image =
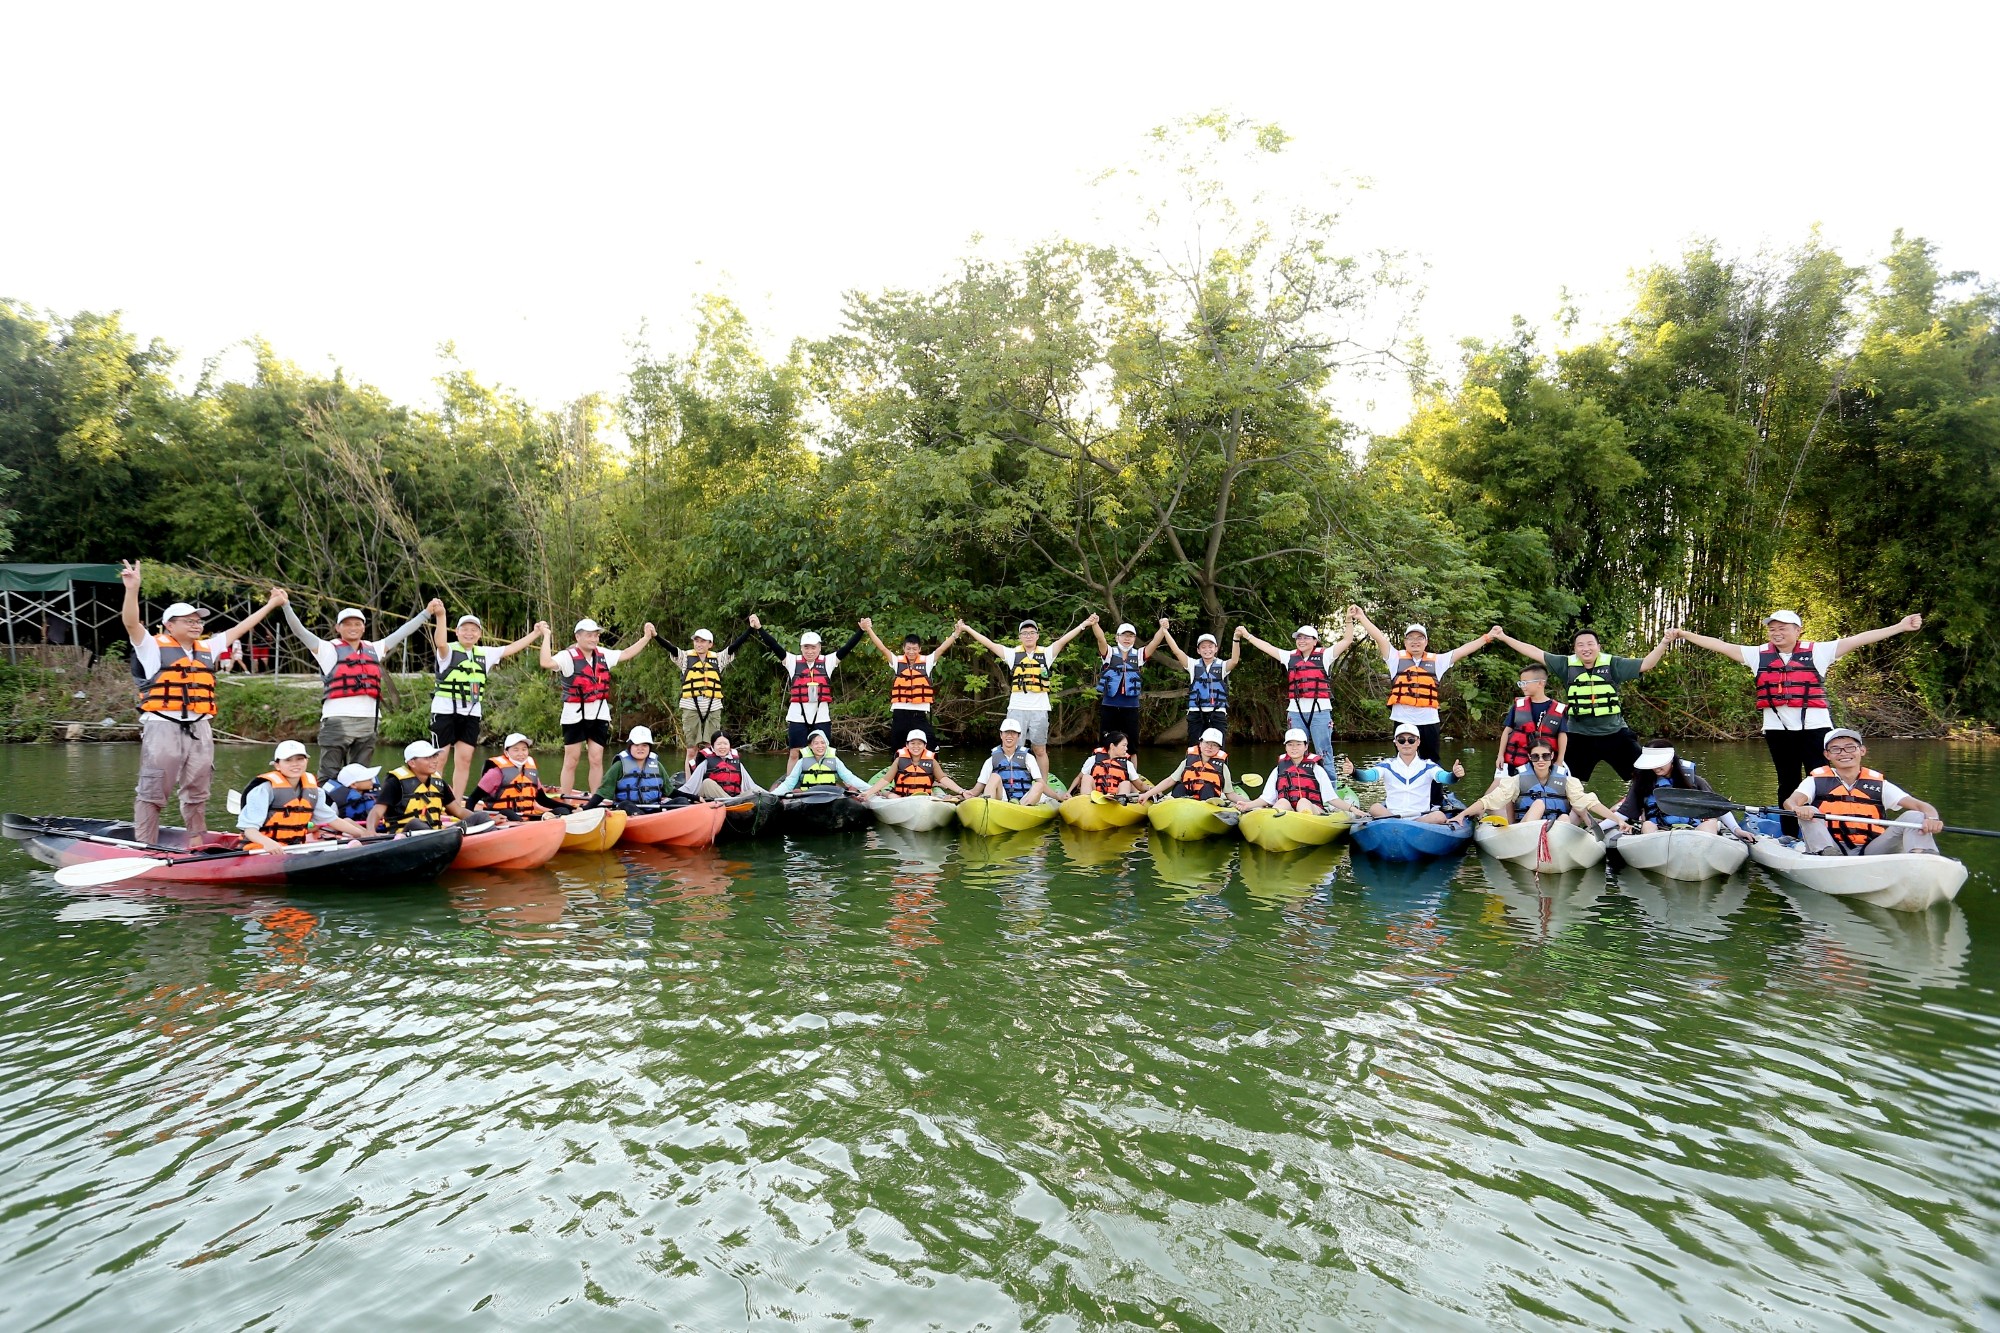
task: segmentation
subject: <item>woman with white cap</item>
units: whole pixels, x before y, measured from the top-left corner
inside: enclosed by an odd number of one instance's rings
[[[784,777],[770,789],[771,794],[781,796],[796,790],[809,791],[824,787],[845,787],[857,796],[867,791],[867,783],[847,769],[835,752],[825,730],[814,728],[807,735],[804,751]]]
[[[332,781],[347,763],[368,763],[374,753],[384,672],[389,653],[433,617],[445,613],[442,601],[434,598],[418,613],[383,639],[365,640],[366,617],[360,608],[341,608],[336,617],[336,639],[321,640],[305,627],[288,600],[282,605],[286,622],[314,659],[323,677],[323,700],[318,740],[321,750],[319,777],[322,782]]]
[[[306,841],[315,827],[329,827],[354,838],[368,835],[367,827],[342,816],[309,770],[309,756],[306,747],[297,741],[284,741],[275,748],[273,769],[258,776],[245,788],[237,824],[246,844],[274,851]]]
[[[696,762],[699,750],[713,741],[723,726],[723,691],[721,674],[732,664],[740,647],[753,635],[753,629],[746,628],[724,648],[716,651],[712,632],[704,628],[695,630],[690,648],[684,651],[663,637],[660,642],[681,675],[681,696],[679,702],[679,729],[689,765]]]
[[[505,738],[501,754],[489,758],[477,784],[468,797],[472,809],[488,809],[511,822],[545,817],[543,811],[571,812],[576,804],[555,797],[541,784],[528,737],[516,731]]]
[[[1753,839],[1740,827],[1732,814],[1720,820],[1690,818],[1669,813],[1658,807],[1657,794],[1662,788],[1712,792],[1712,786],[1694,770],[1694,765],[1679,755],[1669,741],[1657,738],[1649,740],[1634,764],[1635,771],[1628,791],[1617,807],[1618,816],[1631,823],[1641,825],[1644,833],[1652,833],[1675,828],[1694,828],[1714,834],[1725,823],[1730,832],[1748,842]]]
[[[523,637],[501,647],[482,646],[483,624],[475,614],[461,615],[455,628],[455,643],[447,636],[445,607],[436,603],[434,639],[438,668],[431,706],[431,743],[453,757],[453,783],[462,789],[469,778],[483,723],[483,694],[490,671],[501,662],[523,650],[548,630],[545,622],[538,622]]]
[[[1353,641],[1353,624],[1346,624],[1341,638],[1329,647],[1321,648],[1319,630],[1310,624],[1298,626],[1294,634],[1295,650],[1289,653],[1260,638],[1240,624],[1233,633],[1277,661],[1286,669],[1287,726],[1308,731],[1315,754],[1332,753],[1331,708],[1333,664],[1347,651]]]
[[[1110,731],[1120,731],[1137,743],[1140,734],[1140,709],[1142,694],[1141,669],[1165,636],[1165,622],[1142,648],[1138,645],[1136,627],[1130,623],[1121,623],[1117,628],[1114,642],[1108,641],[1094,616],[1089,623],[1100,652],[1101,666],[1097,684],[1099,699],[1099,744]]]
[[[1414,723],[1397,723],[1393,734],[1396,756],[1360,771],[1358,775],[1363,781],[1381,782],[1385,788],[1384,799],[1370,806],[1368,813],[1376,818],[1401,818],[1430,823],[1446,823],[1448,817],[1438,808],[1440,801],[1438,793],[1442,786],[1464,776],[1463,764],[1456,762],[1448,772],[1436,762],[1418,755],[1421,735]]]
[[[550,650],[552,638],[547,626],[543,626],[539,657],[541,667],[558,672],[562,683],[563,701],[560,719],[564,751],[559,790],[572,791],[579,755],[587,744],[589,753],[588,777],[591,790],[603,783],[604,750],[611,737],[610,671],[640,653],[657,636],[653,622],[645,622],[640,639],[623,650],[601,648],[602,627],[590,617],[575,622],[573,645],[555,653]]]
[[[927,735],[922,728],[913,728],[906,733],[904,744],[894,753],[890,764],[864,794],[864,799],[873,799],[887,789],[896,797],[935,796],[940,787],[962,798],[969,794],[942,767],[929,747]]]
[[[833,654],[823,654],[821,636],[810,629],[801,635],[799,653],[791,653],[763,627],[755,614],[747,621],[760,641],[781,659],[786,677],[788,763],[796,765],[814,730],[824,731],[831,723],[831,677],[844,657],[857,646],[864,635],[859,627],[842,648]]]
[[[1416,725],[1420,735],[1419,756],[1441,762],[1440,681],[1454,663],[1492,643],[1491,631],[1449,651],[1435,654],[1427,653],[1428,637],[1426,626],[1413,622],[1405,627],[1402,650],[1392,646],[1386,634],[1372,623],[1358,604],[1346,608],[1350,620],[1359,625],[1379,649],[1390,680],[1387,702],[1392,723]]]
[[[1762,728],[1777,778],[1778,798],[1782,801],[1809,768],[1817,766],[1822,758],[1822,746],[1832,725],[1823,679],[1834,661],[1857,648],[1922,628],[1922,615],[1912,614],[1891,625],[1825,642],[1802,641],[1802,619],[1794,610],[1774,610],[1766,620],[1767,640],[1761,645],[1734,644],[1681,628],[1669,629],[1668,640],[1680,639],[1739,662],[1752,671],[1756,702],[1762,713]]]
[[[1231,774],[1220,731],[1210,730],[1203,733],[1195,746],[1190,747],[1181,763],[1168,775],[1141,795],[1141,802],[1147,802],[1170,790],[1175,797],[1219,804],[1232,804],[1236,802]]]
[[[1232,651],[1227,659],[1220,659],[1218,638],[1215,634],[1205,632],[1198,637],[1195,656],[1191,657],[1181,649],[1171,633],[1169,619],[1161,618],[1160,625],[1165,646],[1191,678],[1187,704],[1186,734],[1194,738],[1211,728],[1228,737],[1228,676],[1240,663],[1243,638],[1232,635]]]

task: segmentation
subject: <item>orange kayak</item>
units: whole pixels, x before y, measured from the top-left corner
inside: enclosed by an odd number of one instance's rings
[[[560,851],[567,831],[562,819],[548,819],[519,823],[490,825],[483,829],[468,831],[458,854],[451,864],[451,869],[530,869],[544,865]]]
[[[702,847],[713,844],[728,814],[728,808],[695,803],[648,814],[634,814],[627,820],[621,841],[626,844]]]

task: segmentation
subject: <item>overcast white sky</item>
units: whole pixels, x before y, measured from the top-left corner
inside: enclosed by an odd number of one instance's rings
[[[123,309],[133,329],[182,349],[185,370],[253,333],[308,368],[336,363],[406,400],[426,400],[444,340],[475,370],[549,405],[590,389],[615,393],[642,320],[670,346],[698,292],[722,289],[743,303],[774,344],[832,330],[842,290],[931,283],[982,233],[991,253],[1090,224],[1095,172],[1133,158],[1148,127],[1215,106],[1284,125],[1313,166],[1374,179],[1371,227],[1429,262],[1422,329],[1435,346],[1502,332],[1516,311],[1546,325],[1565,284],[1597,318],[1621,309],[1628,270],[1710,235],[1736,251],[1797,243],[1815,223],[1852,259],[1877,256],[1899,225],[1939,243],[1945,263],[2000,277],[1992,65],[2000,33],[1994,4],[1315,5],[439,5],[8,5],[0,19],[9,122],[0,226],[0,294],[58,311]]]

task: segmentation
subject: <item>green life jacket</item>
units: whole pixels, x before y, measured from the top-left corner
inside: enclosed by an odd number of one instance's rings
[[[477,648],[469,654],[461,647],[453,647],[449,652],[447,668],[437,673],[434,691],[434,704],[449,704],[451,713],[459,713],[479,704],[488,675],[483,653]]]
[[[839,784],[841,780],[837,769],[831,756],[820,758],[807,754],[797,785],[801,788],[809,788]]]
[[[1571,718],[1588,718],[1618,716],[1622,711],[1619,689],[1611,677],[1611,658],[1602,656],[1595,666],[1585,667],[1577,656],[1571,654],[1567,659],[1566,683],[1564,703]]]

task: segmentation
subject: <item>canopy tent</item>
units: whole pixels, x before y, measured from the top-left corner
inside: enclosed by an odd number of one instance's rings
[[[120,580],[120,566],[113,564],[75,563],[69,564],[35,563],[0,563],[0,590],[15,592],[68,592],[72,582],[84,582],[118,584]]]
[[[87,638],[94,640],[109,599],[100,595],[100,584],[119,585],[121,569],[116,564],[86,563],[0,563],[0,621],[4,621],[9,662],[18,662],[18,643],[64,643],[82,646]],[[112,618],[117,616],[116,602],[108,602]]]

